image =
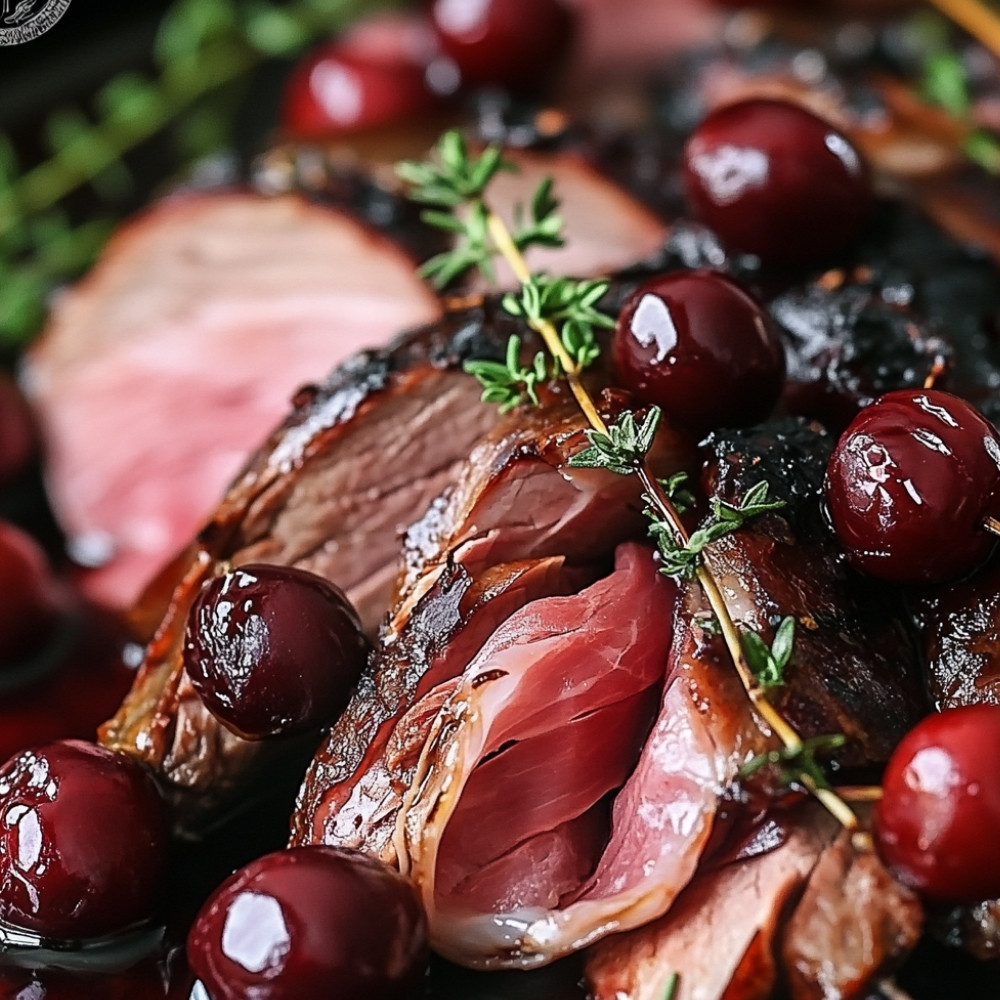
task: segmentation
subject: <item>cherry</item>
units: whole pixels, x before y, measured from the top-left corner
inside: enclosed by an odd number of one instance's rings
[[[366,661],[368,647],[359,618],[341,590],[319,576],[295,568],[265,565],[247,565],[216,578],[205,586],[192,607],[185,634],[184,661],[189,678],[209,709],[226,725],[247,738],[296,734],[333,723],[342,711]]]
[[[24,470],[37,448],[37,431],[33,415],[27,402],[12,377],[0,370],[0,483],[9,482]]]
[[[42,549],[32,537],[9,522],[0,521],[0,649],[0,670],[21,664],[38,653],[49,641],[66,611],[67,597],[52,575]]]
[[[620,381],[645,402],[659,405],[669,418],[700,431],[720,426],[747,425],[767,416],[781,392],[785,369],[783,349],[768,316],[751,294],[725,275],[709,271],[669,272],[638,287],[624,302],[613,337],[613,355]]]
[[[457,68],[463,84],[471,86],[495,85],[516,91],[536,90],[549,79],[568,53],[576,31],[576,19],[570,7],[561,0],[433,0],[430,17],[442,52]]]
[[[942,582],[968,574],[989,555],[995,539],[983,526],[985,518],[1000,508],[1000,439],[995,428],[969,403],[940,390],[894,390],[861,411],[838,441],[828,466],[825,485],[828,508],[833,527],[852,564],[870,575],[898,583]]]
[[[353,132],[408,120],[434,109],[439,100],[427,84],[424,64],[409,58],[405,51],[389,49],[381,51],[367,45],[353,44],[348,40],[324,44],[305,57],[293,71],[287,82],[283,99],[282,123],[286,134],[295,139],[312,139]]]
[[[222,884],[204,904],[188,935],[187,949],[190,965],[215,1000],[288,1000],[335,995],[340,1000],[394,1000],[415,994],[427,961],[427,923],[413,886],[400,873],[358,852],[325,846],[307,846],[269,854],[247,865]]]
[[[696,216],[713,229],[730,249],[756,254],[767,264],[796,265],[828,259],[846,248],[860,235],[872,202],[868,173],[859,154],[848,138],[827,122],[798,105],[775,99],[753,98],[721,107],[710,113],[695,130],[684,149],[683,173],[688,200]]]
[[[167,833],[159,796],[148,774],[134,760],[82,741],[62,741],[18,753],[0,769],[0,920],[51,939],[79,940],[99,937],[132,925],[150,915],[166,863]]]
[[[883,797],[876,807],[874,819],[875,842],[879,855],[899,879],[927,897],[948,902],[972,902],[1000,896],[1000,775],[995,764],[1000,755],[1000,705],[977,705],[950,709],[924,719],[904,737],[889,760],[883,780]]]

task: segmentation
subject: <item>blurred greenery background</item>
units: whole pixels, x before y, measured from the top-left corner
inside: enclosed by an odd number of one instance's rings
[[[48,294],[89,266],[118,219],[143,203],[156,188],[197,162],[225,153],[238,158],[261,148],[276,125],[281,83],[298,54],[363,14],[387,4],[369,0],[146,0],[139,5],[97,0],[73,0],[60,22],[42,37],[18,46],[0,47],[0,361],[8,361],[40,328]]]

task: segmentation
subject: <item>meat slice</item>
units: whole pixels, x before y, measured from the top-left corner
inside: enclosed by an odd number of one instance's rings
[[[399,579],[393,610],[382,629],[379,648],[351,704],[320,749],[305,780],[293,824],[293,843],[321,842],[361,848],[392,863],[398,863],[394,835],[398,810],[441,700],[440,687],[459,675],[499,626],[531,600],[576,592],[611,554],[617,542],[643,531],[640,496],[635,481],[602,471],[568,469],[567,459],[584,445],[585,422],[574,405],[551,400],[542,410],[522,412],[479,442],[462,465],[451,487],[407,533],[405,565]],[[677,467],[689,453],[686,442],[665,430],[657,441],[656,458],[666,472]]]
[[[281,742],[250,743],[231,734],[208,712],[184,675],[180,647],[187,611],[203,581],[226,565],[262,560],[308,568],[344,586],[371,633],[388,607],[402,532],[452,480],[479,438],[500,420],[495,409],[481,404],[479,385],[457,369],[463,356],[502,351],[514,322],[495,316],[488,304],[451,313],[446,319],[403,338],[386,351],[359,355],[336,370],[324,383],[298,395],[296,408],[247,465],[193,545],[150,589],[147,608],[140,607],[135,615],[155,629],[133,688],[115,717],[101,729],[102,743],[136,755],[153,769],[174,812],[178,828],[193,835],[246,792],[267,760],[280,758],[285,748]]]
[[[664,691],[676,589],[657,572],[648,549],[633,544],[619,548],[614,572],[574,597],[544,599],[531,603],[504,622],[448,689],[423,751],[397,827],[400,861],[422,892],[435,948],[448,957],[475,967],[532,967],[584,946],[590,939],[655,915],[682,885],[708,829],[706,803],[713,801],[719,777],[705,761],[711,759],[710,741],[687,692],[674,683]],[[652,815],[634,784],[648,784],[647,771],[673,786],[673,811]]]
[[[414,274],[414,261],[395,244],[340,211],[291,196],[264,198],[245,191],[178,196],[157,204],[117,233],[90,275],[58,301],[42,339],[27,357],[26,379],[46,436],[48,484],[54,504],[78,558],[111,557],[110,563],[84,581],[92,596],[119,607],[130,603],[158,566],[190,540],[253,448],[286,413],[293,392],[363,347],[382,345],[399,330],[430,321],[440,313],[440,304]]]
[[[781,956],[791,1000],[864,1000],[875,979],[890,973],[915,946],[923,928],[923,908],[914,893],[892,878],[870,846],[857,849],[845,830],[817,863],[802,898],[784,929]]]
[[[526,603],[547,596],[574,593],[592,577],[586,569],[568,567],[562,556],[508,563],[493,567],[475,582],[465,567],[453,562],[417,604],[399,641],[377,650],[348,707],[317,752],[303,784],[293,822],[292,843],[318,842],[364,850],[390,864],[398,864],[394,839],[397,815],[406,789],[443,696],[439,686],[459,675],[500,622]]]
[[[924,649],[930,695],[938,709],[981,703],[1000,704],[1000,564],[996,558],[967,579],[944,585],[913,591],[910,600]]]
[[[745,1000],[768,1000],[778,982],[780,933],[788,911],[796,902],[823,851],[837,834],[834,820],[814,807],[788,817],[788,825],[778,833],[778,846],[750,858],[698,873],[665,916],[631,933],[606,939],[590,950],[586,967],[587,984],[593,1000],[662,1000],[672,980],[676,976],[675,1000],[718,1000],[729,997]]]

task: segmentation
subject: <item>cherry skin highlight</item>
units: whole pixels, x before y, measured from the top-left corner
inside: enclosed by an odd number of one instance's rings
[[[774,99],[754,98],[727,105],[710,113],[695,130],[684,149],[683,169],[688,201],[696,217],[715,231],[729,249],[755,254],[768,264],[795,266],[829,260],[847,248],[860,234],[870,210],[872,198],[867,168],[850,140],[833,126],[798,105]]]
[[[430,15],[441,52],[457,67],[462,84],[469,86],[493,85],[520,92],[538,90],[549,79],[568,53],[576,32],[576,18],[569,6],[561,0],[433,0]]]
[[[190,681],[209,708],[227,727],[248,738],[290,735],[332,724],[343,710],[366,661],[368,646],[356,613],[341,590],[319,576],[299,569],[266,565],[245,565],[208,582],[191,609],[185,635],[184,662]]]
[[[56,940],[82,940],[100,937],[136,924],[151,914],[166,866],[168,835],[158,792],[145,771],[132,759],[86,742],[67,740],[20,752],[0,768],[0,918],[6,923]]]
[[[977,705],[949,709],[924,719],[905,736],[889,760],[883,780],[883,798],[876,806],[874,828],[876,847],[881,858],[900,880],[928,898],[953,903],[969,903],[1000,896],[1000,775],[995,764],[1000,757],[1000,705]]]
[[[402,1000],[416,995],[427,961],[427,922],[413,886],[397,871],[356,851],[324,846],[306,846],[265,855],[234,874],[209,897],[192,925],[187,942],[188,962],[215,1000],[294,1000],[335,995],[340,1000]]]
[[[958,578],[972,572],[991,552],[995,539],[983,526],[985,518],[1000,510],[1000,439],[995,428],[970,404],[941,390],[894,390],[860,412],[837,443],[827,469],[825,488],[830,520],[851,564],[865,573],[897,583],[936,583]]]
[[[664,274],[640,286],[624,302],[613,337],[613,354],[619,381],[645,402],[660,406],[668,418],[702,432],[714,427],[748,425],[767,416],[781,392],[785,371],[784,352],[768,315],[750,293],[726,276],[708,270]]]
[[[424,66],[408,60],[397,52],[379,56],[336,41],[320,47],[304,58],[288,78],[283,99],[282,124],[287,135],[296,139],[315,139],[346,134],[401,122],[426,114],[437,106],[438,98],[427,85]]]

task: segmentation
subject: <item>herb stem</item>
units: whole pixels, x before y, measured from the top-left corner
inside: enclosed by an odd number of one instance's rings
[[[529,320],[529,324],[541,335],[550,354],[560,362],[571,390],[580,408],[593,428],[601,434],[608,434],[608,428],[583,384],[580,378],[580,367],[567,352],[555,327],[548,319]],[[519,282],[526,284],[531,281],[531,273],[523,255],[516,245],[504,221],[494,212],[487,207],[487,226],[495,247],[509,264]]]
[[[709,569],[702,563],[697,570],[696,576],[717,619],[726,645],[743,687],[756,712],[787,749],[800,750],[804,741],[770,701],[745,659],[739,634],[717,582]],[[594,430],[607,435],[607,426],[579,377],[580,368],[566,350],[557,330],[551,322],[543,318],[528,322],[542,337],[550,353],[559,361],[575,399]],[[679,545],[685,547],[690,539],[676,508],[648,467],[646,461],[636,465],[635,472],[650,500],[658,507],[670,526]],[[518,280],[524,285],[532,280],[531,272],[503,220],[486,206],[488,231],[496,249],[509,264]],[[847,830],[856,830],[859,822],[850,807],[832,790],[818,786],[809,774],[802,774],[800,781]]]
[[[928,0],[928,3],[963,28],[1000,59],[1000,17],[984,3],[979,0]]]
[[[751,703],[758,714],[787,749],[800,750],[804,742],[797,732],[771,703],[746,660],[739,634],[717,581],[709,569],[703,563],[696,571],[697,579],[719,624],[720,630],[738,676]],[[689,537],[673,504],[647,466],[637,468],[637,474],[650,499],[654,501],[674,529],[676,539],[682,547],[688,543]],[[847,830],[857,830],[858,818],[844,800],[831,790],[817,785],[809,774],[801,774],[800,781]]]

